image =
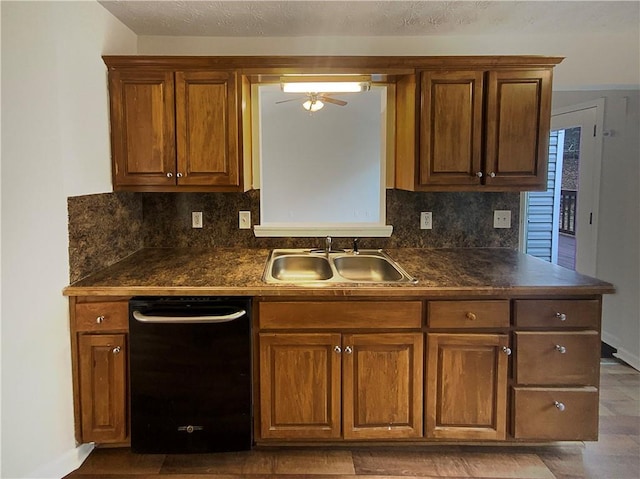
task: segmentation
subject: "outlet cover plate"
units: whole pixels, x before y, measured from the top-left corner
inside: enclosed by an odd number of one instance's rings
[[[432,212],[421,212],[420,221],[420,229],[424,229],[422,230],[428,229],[428,230],[432,229]]]
[[[494,210],[494,228],[501,229],[506,229],[511,228],[511,210]]]
[[[192,212],[192,228],[203,228],[203,216],[202,212]]]

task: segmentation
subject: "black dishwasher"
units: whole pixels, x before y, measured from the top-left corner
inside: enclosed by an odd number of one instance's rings
[[[129,302],[131,417],[131,451],[138,453],[195,453],[246,450],[252,447],[251,348],[250,320],[251,298],[232,297],[134,297]]]

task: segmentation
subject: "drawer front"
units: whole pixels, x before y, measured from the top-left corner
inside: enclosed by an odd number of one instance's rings
[[[600,341],[598,333],[594,331],[583,331],[581,332],[516,332],[514,345],[516,368],[516,383],[523,385],[598,385],[599,375]]]
[[[557,440],[598,440],[598,392],[595,387],[577,388],[528,388],[514,387],[513,392],[513,434],[515,439]]]
[[[128,301],[118,301],[116,302],[103,302],[77,303],[75,309],[75,315],[76,329],[79,331],[99,331],[128,330]]]
[[[318,329],[341,328],[411,328],[416,329],[422,327],[422,301],[326,301],[310,302],[259,302],[259,324],[261,329]]]
[[[595,300],[514,300],[515,324],[519,327],[562,328],[585,328],[598,329],[600,322],[600,302]]]
[[[510,321],[510,306],[508,300],[485,300],[481,301],[432,301],[428,302],[428,325],[432,328],[498,328],[509,327]]]

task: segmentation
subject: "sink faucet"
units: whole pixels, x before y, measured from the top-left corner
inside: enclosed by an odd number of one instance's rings
[[[328,258],[332,248],[332,240],[331,236],[327,236],[325,240],[325,251],[327,258]]]
[[[358,255],[359,253],[358,245],[359,239],[357,238],[356,237],[353,241],[353,248],[352,252],[354,255]]]

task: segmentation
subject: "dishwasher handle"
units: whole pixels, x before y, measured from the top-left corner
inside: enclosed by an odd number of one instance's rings
[[[223,315],[188,316],[160,316],[146,315],[136,310],[133,311],[133,318],[140,322],[147,323],[162,323],[166,324],[187,323],[193,323],[197,324],[204,323],[226,323],[241,318],[246,314],[246,310],[242,309],[229,314]]]

